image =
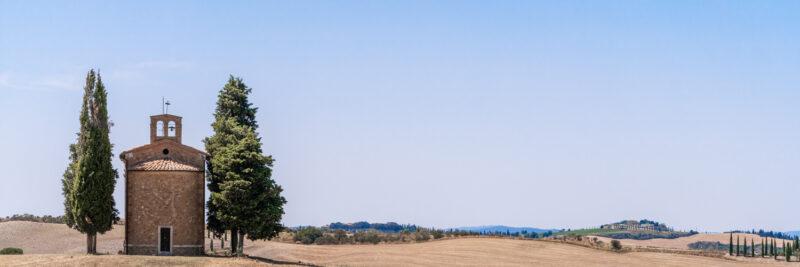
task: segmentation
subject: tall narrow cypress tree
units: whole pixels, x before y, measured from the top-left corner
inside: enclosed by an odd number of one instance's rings
[[[755,257],[755,250],[754,239],[755,238],[751,239],[751,257]]]
[[[737,234],[736,252],[736,256],[740,256],[740,238]]]
[[[118,212],[115,207],[113,192],[118,174],[111,164],[112,156],[111,150],[112,146],[109,137],[110,126],[107,111],[107,94],[99,74],[95,77],[95,71],[91,69],[87,75],[84,93],[83,107],[80,114],[81,128],[77,152],[78,159],[75,171],[75,176],[70,197],[74,227],[82,233],[87,234],[87,253],[96,254],[96,235],[104,233],[112,228],[114,222],[118,221]]]
[[[747,257],[747,246],[746,237],[745,235],[743,242],[742,252],[742,256]]]
[[[733,245],[732,232],[730,233],[729,250],[729,255],[732,256],[733,256]]]

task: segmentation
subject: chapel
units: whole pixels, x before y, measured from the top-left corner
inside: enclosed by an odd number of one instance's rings
[[[165,113],[165,114],[150,116],[150,143],[130,149],[119,154],[124,164],[125,188],[125,232],[124,249],[126,254],[150,255],[200,255],[204,252],[205,202],[205,164],[207,152],[181,144],[182,128],[181,117]]]

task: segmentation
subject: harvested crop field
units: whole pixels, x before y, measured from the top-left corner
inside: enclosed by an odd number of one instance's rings
[[[692,243],[700,241],[717,242],[728,245],[730,238],[729,234],[694,234],[696,235],[672,239],[657,238],[645,240],[619,239],[624,246],[647,247],[669,248],[676,249],[689,249],[688,245]],[[733,237],[735,245],[737,235],[743,243],[745,237],[748,241],[748,246],[751,239],[755,239],[756,243],[759,244],[763,238],[755,234],[734,234]],[[611,238],[603,237],[599,237],[597,238],[607,243],[610,242]],[[782,247],[782,239],[778,239],[778,247]]]
[[[215,257],[169,257],[110,255],[91,256],[80,254],[84,249],[85,237],[63,225],[23,222],[0,223],[0,247],[22,247],[27,255],[16,255],[0,256],[1,265],[70,266],[259,266],[282,265],[361,266],[639,266],[647,265],[658,266],[759,266],[775,262],[765,259],[749,259],[752,261],[740,261],[718,258],[666,253],[644,252],[617,253],[555,242],[494,238],[462,238],[407,244],[353,245],[303,245],[264,241],[246,243],[245,252],[255,259],[242,259]],[[102,251],[115,253],[122,248],[121,228],[98,238]],[[11,232],[16,229],[22,232]]]

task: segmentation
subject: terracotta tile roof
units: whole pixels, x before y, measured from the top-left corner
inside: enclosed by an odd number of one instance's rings
[[[166,157],[154,159],[142,162],[128,169],[129,170],[157,171],[203,171],[200,168],[193,166],[187,164],[172,158]]]

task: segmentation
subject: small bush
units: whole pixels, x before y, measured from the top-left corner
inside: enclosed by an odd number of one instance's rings
[[[322,231],[312,226],[313,227],[307,227],[298,229],[297,232],[294,237],[294,241],[298,241],[304,244],[310,244],[314,243],[316,239],[322,236]]]
[[[19,254],[23,254],[23,250],[19,248],[8,247],[1,250],[0,251],[0,255],[6,255]]]
[[[346,230],[342,229],[339,229],[334,232],[334,237],[337,241],[339,244],[343,244],[350,243],[348,237]]]
[[[366,243],[377,244],[381,242],[382,238],[376,231],[372,230],[368,231],[363,231],[355,233],[354,236],[355,241],[361,243]]]
[[[430,233],[428,230],[421,228],[417,228],[415,232],[414,233],[414,240],[418,242],[428,241],[430,238]]]
[[[314,243],[318,245],[326,245],[337,244],[339,243],[337,239],[333,236],[329,235],[324,235],[323,233],[323,235],[315,239]]]
[[[622,248],[622,246],[619,240],[613,239],[615,240],[611,240],[611,245],[614,250],[621,250]]]
[[[443,230],[436,230],[432,231],[432,232],[434,239],[439,239],[444,237],[444,233]]]

